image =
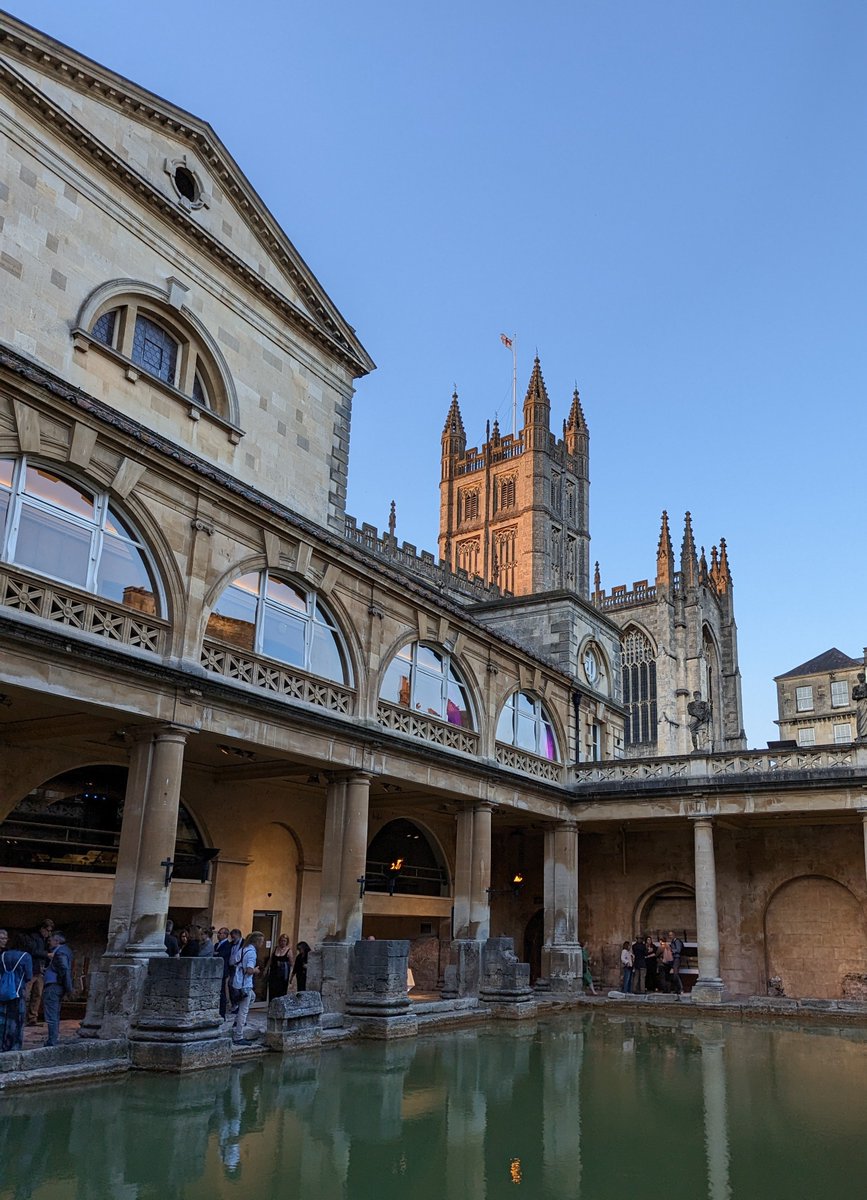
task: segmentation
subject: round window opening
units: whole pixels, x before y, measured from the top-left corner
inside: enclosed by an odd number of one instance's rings
[[[173,177],[175,185],[180,195],[190,202],[191,204],[197,202],[199,198],[199,188],[194,176],[190,170],[183,166],[179,166],[175,169]]]

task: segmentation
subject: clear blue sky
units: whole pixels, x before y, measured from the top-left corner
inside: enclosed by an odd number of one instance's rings
[[[774,676],[834,645],[857,656],[866,642],[865,469],[867,178],[867,7],[862,0],[593,0],[409,3],[164,2],[134,9],[115,3],[10,2],[13,13],[211,122],[379,364],[359,386],[354,412],[349,511],[382,527],[395,497],[399,537],[436,549],[440,435],[453,383],[458,387],[469,443],[480,443],[489,416],[509,425],[511,359],[498,334],[518,332],[521,394],[538,347],[556,422],[563,420],[576,381],[590,428],[592,556],[601,560],[603,587],[652,576],[661,509],[668,508],[679,545],[683,510],[693,511],[697,540],[708,546],[726,536],[734,578],[746,725],[750,746],[775,736]]]

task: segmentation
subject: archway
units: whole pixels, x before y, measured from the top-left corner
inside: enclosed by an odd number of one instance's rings
[[[786,996],[832,999],[844,994],[844,977],[851,974],[867,974],[867,944],[865,940],[865,920],[858,900],[843,884],[826,876],[802,876],[786,881],[771,897],[765,913],[764,925],[767,979],[780,976]]]
[[[538,909],[529,920],[525,928],[523,950],[523,961],[530,965],[530,983],[532,984],[540,977],[542,969],[542,947],[544,939],[544,909]]]
[[[694,940],[696,927],[695,895],[693,886],[677,881],[662,881],[649,889],[637,900],[633,913],[633,934],[651,934],[655,937],[673,930],[686,941]]]

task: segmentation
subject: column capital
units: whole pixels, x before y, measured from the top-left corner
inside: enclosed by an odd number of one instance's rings
[[[173,741],[185,743],[190,735],[196,732],[193,728],[170,722],[155,722],[148,724],[134,727],[127,732],[133,742],[156,741]]]
[[[474,801],[471,806],[473,812],[482,812],[487,811],[493,814],[499,807],[496,803],[489,801]]]
[[[717,814],[699,813],[691,813],[687,815],[689,820],[696,824],[706,824],[712,827]]]

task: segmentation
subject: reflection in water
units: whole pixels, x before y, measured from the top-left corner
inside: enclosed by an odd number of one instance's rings
[[[136,1074],[102,1085],[3,1096],[0,1126],[0,1198],[20,1200],[200,1200],[253,1196],[260,1200],[299,1196],[309,1200],[521,1200],[607,1200],[627,1194],[653,1200],[679,1195],[694,1200],[753,1200],[757,1196],[846,1195],[867,1168],[862,1126],[867,1040],[862,1033],[816,1032],[699,1020],[682,1025],[663,1017],[619,1018],[593,1013],[394,1042],[346,1045],[303,1056],[260,1060],[179,1078]]]

